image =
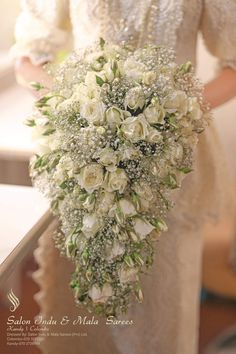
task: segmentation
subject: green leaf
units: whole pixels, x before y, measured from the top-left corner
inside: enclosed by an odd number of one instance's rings
[[[118,68],[118,66],[117,61],[114,61],[112,68],[112,70],[114,74],[115,75],[116,75]]]
[[[61,157],[59,156],[55,156],[57,157],[53,158],[50,164],[50,169],[52,169],[56,167],[59,162]]]
[[[73,189],[75,185],[75,182],[73,178],[69,178],[71,179],[67,179],[62,182],[59,186],[60,188],[64,190],[64,189],[68,189],[68,191],[74,190]]]
[[[83,192],[78,196],[78,200],[82,202],[83,202],[87,199],[88,195],[85,191],[85,193]]]
[[[85,273],[86,278],[88,281],[89,283],[91,281],[93,274],[91,267],[88,269],[87,270]]]
[[[189,61],[185,63],[181,65],[180,65],[179,69],[181,73],[182,72],[184,74],[189,73],[192,69],[192,63]]]
[[[54,211],[56,211],[58,208],[59,203],[58,199],[53,200],[50,204],[50,208]]]
[[[139,253],[135,252],[133,252],[133,257],[135,261],[138,265],[142,266],[144,265],[144,261]]]
[[[132,267],[134,267],[134,263],[132,258],[130,257],[132,256],[126,255],[124,258],[124,260],[127,265],[127,266]]]
[[[179,187],[177,183],[177,180],[175,174],[171,173],[169,173],[167,177],[166,177],[164,181],[171,189],[175,189]]]
[[[65,97],[60,94],[55,93],[51,93],[49,94],[48,94],[42,97],[37,101],[36,100],[35,106],[36,108],[40,108],[40,109],[44,107],[48,107],[49,105],[48,106],[48,101],[56,97],[58,97],[62,99],[65,99]]]
[[[65,189],[66,189],[68,185],[68,181],[66,180],[62,182],[59,186],[60,188]]]
[[[105,82],[102,78],[96,75],[96,83],[100,86],[102,86]]]
[[[35,169],[46,166],[48,162],[48,160],[47,156],[43,155],[43,156],[38,157],[33,166],[34,170]]]
[[[110,273],[104,272],[102,274],[102,278],[104,282],[111,282],[111,278],[109,274]]]
[[[27,119],[25,123],[25,125],[30,126],[28,127],[32,127],[36,126],[36,123],[34,119]]]
[[[100,39],[99,43],[102,50],[104,49],[104,46],[106,42],[105,41],[101,36]]]
[[[178,128],[177,122],[175,117],[174,116],[170,116],[168,119],[169,124],[173,127],[176,128]]]
[[[35,161],[34,166],[35,170],[36,169],[40,167],[41,167],[42,159],[42,157],[37,157],[39,158]]]
[[[48,136],[54,133],[56,130],[55,128],[50,128],[46,130],[42,135],[44,136]]]
[[[49,99],[50,98],[48,98],[45,96],[36,101],[35,105],[37,108],[41,108],[47,105],[47,103]]]
[[[32,81],[30,84],[31,87],[37,91],[41,91],[40,90],[45,88],[46,87],[38,82]]]
[[[159,218],[156,218],[151,222],[156,228],[157,229],[160,231],[163,231],[164,232],[168,230],[167,224],[165,222],[162,218],[158,217]]]
[[[82,256],[83,260],[85,260],[86,261],[89,257],[89,252],[86,248],[86,250],[84,250],[81,256]]]
[[[133,202],[136,209],[139,210],[141,206],[141,204],[139,196],[134,192],[131,193],[131,198]]]
[[[61,195],[59,196],[51,202],[50,206],[53,211],[56,211],[58,208],[60,201],[61,201],[65,198],[63,197],[65,196]]]
[[[41,111],[41,114],[45,116],[50,117],[51,115],[49,111],[45,110],[46,111]]]
[[[70,286],[73,290],[75,288],[79,288],[80,287],[79,283],[77,279],[73,279],[70,283]]]
[[[115,211],[115,218],[118,223],[119,224],[120,224],[124,223],[125,217],[120,207],[117,207]]]
[[[187,174],[193,171],[194,170],[189,167],[182,167],[177,169],[180,170],[178,171],[185,173],[183,174]]]
[[[135,295],[139,303],[142,303],[144,298],[142,290],[140,286],[141,285],[138,285],[135,290]]]
[[[151,124],[151,126],[155,128],[157,131],[162,132],[163,132],[164,128],[164,125],[159,123],[154,123],[156,124]]]

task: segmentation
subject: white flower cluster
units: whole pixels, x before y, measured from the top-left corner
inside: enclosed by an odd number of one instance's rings
[[[148,46],[142,49],[134,50],[127,46],[116,46],[106,43],[101,39],[100,43],[82,53],[74,54],[56,69],[55,86],[52,91],[38,100],[33,117],[27,123],[34,128],[40,147],[40,154],[36,155],[31,164],[31,171],[34,182],[50,199],[53,211],[60,217],[61,227],[55,241],[63,253],[75,263],[75,272],[72,277],[71,286],[74,290],[76,303],[85,305],[89,310],[102,315],[116,315],[127,310],[131,300],[130,294],[135,294],[140,302],[143,298],[140,281],[140,273],[153,262],[154,242],[167,227],[164,220],[167,212],[171,205],[170,191],[179,188],[184,175],[191,171],[193,150],[197,142],[197,134],[203,131],[207,121],[208,113],[202,102],[201,90],[194,76],[190,63],[179,65],[175,64],[172,51],[159,46]],[[41,88],[41,84],[34,84],[37,90]]]

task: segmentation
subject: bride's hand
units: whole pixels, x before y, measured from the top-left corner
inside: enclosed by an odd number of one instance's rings
[[[210,103],[211,108],[215,108],[225,103],[231,99],[236,96],[236,70],[234,70],[230,68],[224,68],[219,74],[218,76],[211,81],[205,85],[205,96],[206,100]]]
[[[235,299],[236,297],[236,274],[229,264],[229,255],[233,242],[232,235],[234,235],[235,229],[234,221],[228,216],[222,217],[216,225],[210,224],[207,225],[204,239],[202,272],[203,286],[207,289],[223,296]],[[230,68],[226,68],[221,71],[217,77],[205,85],[205,98],[210,104],[212,108],[218,107],[236,96],[236,71]]]
[[[32,64],[29,58],[24,57],[19,59],[18,59],[15,64],[15,70],[16,74],[17,82],[24,87],[31,89],[32,93],[37,97],[41,96],[46,93],[50,89],[52,84],[52,80],[45,70],[42,65],[37,66]],[[33,82],[38,82],[43,85],[45,89],[38,91],[33,90],[31,84]]]

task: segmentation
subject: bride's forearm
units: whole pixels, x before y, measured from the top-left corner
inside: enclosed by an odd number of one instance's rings
[[[40,96],[43,93],[47,92],[47,91],[51,86],[52,80],[43,67],[43,65],[39,65],[37,66],[32,64],[30,60],[27,58],[21,58],[16,61],[15,66],[15,70],[16,76],[18,83],[24,87],[31,89],[34,94],[34,95],[38,96],[37,92],[32,90],[31,83],[34,81],[41,83],[46,89],[42,90],[45,92],[40,92]]]
[[[211,108],[215,108],[225,103],[231,99],[236,96],[236,70],[234,70],[230,68],[224,68],[219,74],[218,76],[211,81],[205,85],[205,96],[206,100],[210,103]]]

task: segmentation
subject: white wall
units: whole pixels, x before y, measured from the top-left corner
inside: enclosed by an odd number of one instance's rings
[[[9,47],[13,44],[14,40],[13,30],[16,17],[19,12],[20,8],[20,1],[18,0],[1,0],[0,3],[0,51],[8,50]]]

